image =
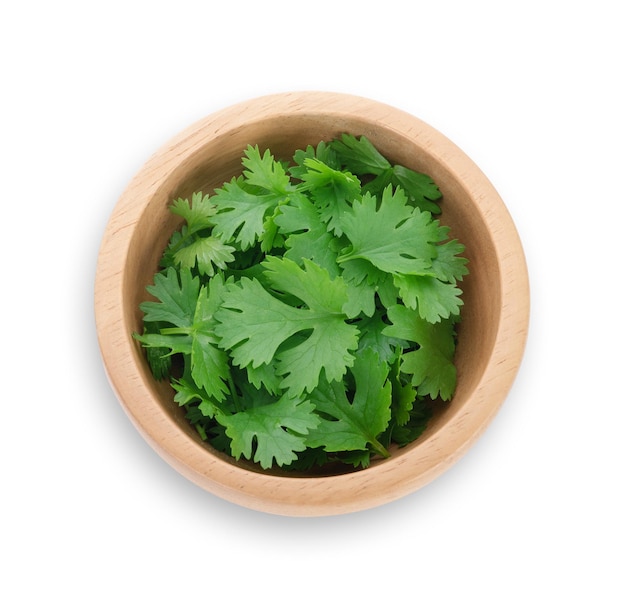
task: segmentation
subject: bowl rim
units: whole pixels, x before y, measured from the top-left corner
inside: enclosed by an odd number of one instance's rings
[[[428,484],[462,457],[490,423],[504,401],[521,365],[527,337],[530,306],[528,274],[523,248],[515,225],[501,197],[477,165],[448,138],[412,114],[378,101],[349,94],[320,91],[300,91],[261,96],[221,109],[186,128],[154,153],[127,186],[111,213],[99,250],[94,290],[94,307],[97,336],[106,375],[119,402],[139,432],[160,456],[189,480],[220,497],[251,509],[283,515],[300,516],[333,515],[367,509],[398,499]],[[458,176],[476,207],[489,224],[500,270],[502,305],[493,352],[475,391],[477,399],[459,411],[449,423],[427,439],[418,450],[406,450],[393,456],[394,465],[379,465],[338,476],[298,477],[269,474],[231,463],[203,448],[178,427],[151,397],[147,378],[135,365],[136,349],[123,316],[123,285],[128,253],[138,221],[155,191],[166,180],[182,171],[193,155],[213,140],[255,120],[304,114],[330,114],[376,121],[376,126],[386,128],[421,146]]]

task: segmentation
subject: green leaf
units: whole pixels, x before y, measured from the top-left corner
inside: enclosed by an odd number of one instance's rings
[[[186,378],[181,378],[170,383],[175,391],[174,401],[182,406],[187,406],[192,404],[196,407],[203,417],[212,418],[220,411],[216,403],[200,388],[192,381]]]
[[[354,259],[365,259],[384,272],[418,274],[428,270],[437,253],[434,245],[440,238],[438,224],[428,212],[422,212],[407,205],[405,193],[399,189],[394,191],[390,185],[384,191],[378,209],[376,197],[366,193],[361,200],[353,203],[351,212],[344,215],[342,219],[342,227],[352,246],[337,258],[339,264]]]
[[[300,330],[311,329],[312,333],[298,344],[281,349],[277,355],[277,373],[286,376],[281,385],[291,395],[310,390],[317,384],[322,370],[328,380],[340,379],[354,360],[353,352],[358,346],[358,329],[345,321],[346,317],[343,310],[348,298],[347,286],[342,278],[338,277],[331,280],[329,272],[312,261],[304,259],[302,268],[291,260],[269,256],[263,264],[266,270],[265,275],[274,289],[298,298],[308,309],[295,309],[301,313],[307,313],[310,319]]]
[[[271,283],[272,287],[281,292],[288,293],[298,298],[314,312],[341,315],[343,306],[347,298],[345,282],[340,278],[331,279],[328,271],[310,260],[304,259],[301,266],[289,259],[272,256],[268,256],[262,264],[265,269],[264,275]]]
[[[244,153],[245,157],[241,160],[245,168],[243,174],[248,184],[255,186],[276,197],[286,196],[291,191],[290,178],[286,173],[281,163],[277,161],[267,148],[262,156],[258,146],[248,146]]]
[[[350,283],[357,285],[365,283],[374,286],[384,283],[390,277],[388,273],[379,269],[368,260],[357,258],[350,260],[339,258],[343,277]],[[341,251],[344,255],[346,250]]]
[[[263,239],[265,249],[274,246],[274,230],[267,220],[280,204],[289,200],[295,191],[282,164],[274,159],[268,149],[261,155],[258,146],[248,146],[242,161],[245,168],[242,176],[231,180],[215,191],[215,196],[212,200],[219,212],[211,218],[215,226],[215,234],[223,238],[225,242],[237,241],[244,250],[256,244],[259,239]]]
[[[215,317],[221,322],[216,326],[216,333],[220,337],[219,346],[231,352],[234,364],[243,368],[251,364],[254,368],[271,362],[279,346],[287,339],[310,324],[316,317],[286,304],[268,292],[256,278],[251,279],[243,277],[236,283],[228,286],[222,307]]]
[[[219,401],[224,399],[228,391],[225,382],[230,375],[227,355],[217,346],[218,340],[214,333],[215,322],[214,315],[220,304],[224,290],[224,283],[221,276],[213,276],[207,285],[197,290],[197,278],[191,278],[188,270],[181,270],[181,285],[173,284],[171,272],[162,278],[168,281],[166,287],[172,291],[155,291],[155,295],[161,298],[162,303],[144,303],[144,310],[148,313],[157,313],[159,320],[176,321],[184,324],[174,327],[165,327],[160,329],[160,334],[147,334],[135,337],[146,346],[168,348],[174,353],[190,354],[191,376],[194,382]],[[180,313],[180,304],[183,300],[184,295],[185,309],[193,310],[191,317],[185,310],[184,317]],[[158,287],[162,288],[164,282],[160,282]]]
[[[172,364],[172,351],[170,346],[152,346],[143,344],[146,349],[146,357],[152,373],[156,380],[160,381],[169,377]],[[144,327],[144,337],[151,334],[161,337],[158,333],[159,325],[153,322],[145,322]],[[133,335],[136,340],[141,337],[138,333]]]
[[[354,175],[346,171],[335,170],[319,160],[311,158],[306,158],[303,163],[308,170],[302,174],[303,183],[299,186],[299,190],[310,194],[319,210],[319,217],[327,226],[328,230],[338,236],[342,235],[341,222],[342,215],[348,211],[353,201],[360,197],[360,180]]]
[[[429,394],[433,400],[439,395],[443,400],[449,400],[452,396],[456,387],[456,368],[453,361],[455,350],[454,319],[447,319],[435,324],[431,324],[419,317],[416,312],[401,305],[395,305],[388,310],[388,316],[393,324],[384,330],[382,334],[417,343],[419,347],[413,351],[405,351],[402,356],[401,371],[412,376],[412,385],[417,387],[418,395],[424,396]]]
[[[302,396],[295,398],[284,396],[273,403],[260,405],[231,415],[217,414],[217,419],[226,428],[226,434],[231,440],[230,451],[235,458],[252,459],[266,469],[270,468],[275,460],[278,466],[287,465],[297,459],[297,454],[305,450],[307,433],[319,424],[319,418],[314,412],[314,405]]]
[[[311,260],[329,271],[333,277],[340,273],[336,260],[336,254],[331,247],[333,236],[327,229],[326,225],[321,220],[318,212],[313,203],[304,195],[300,194],[295,196],[289,203],[279,206],[279,212],[274,219],[280,233],[286,237],[285,245],[287,249],[284,254],[285,257],[299,264],[305,259]]]
[[[416,400],[409,415],[409,420],[403,425],[393,425],[390,430],[391,440],[401,447],[408,445],[416,439],[426,430],[428,423],[432,417],[432,410],[424,400]]]
[[[357,355],[366,350],[371,350],[375,352],[380,360],[390,364],[398,359],[398,348],[404,349],[409,345],[407,341],[386,335],[382,332],[389,326],[384,322],[382,312],[378,311],[372,316],[364,319],[357,323],[360,331],[359,345]]]
[[[149,321],[155,321],[168,323],[176,327],[186,327],[192,324],[199,292],[200,282],[198,278],[193,276],[188,268],[181,269],[179,273],[175,268],[171,267],[163,272],[156,273],[153,279],[153,285],[146,288],[148,292],[157,298],[158,302],[151,301],[141,302],[140,308],[144,313],[144,320]]]
[[[309,145],[304,150],[300,149],[296,150],[294,154],[293,159],[296,165],[291,167],[289,171],[292,177],[296,179],[302,180],[304,175],[310,170],[304,164],[305,159],[312,158],[322,162],[331,168],[339,170],[341,165],[335,152],[327,142],[321,140],[316,147]]]
[[[357,139],[354,135],[346,134],[342,134],[341,138],[333,140],[330,144],[331,148],[336,152],[342,164],[351,172],[358,175],[369,174],[378,175],[391,168],[391,165],[385,157],[384,158],[367,137],[363,136]]]
[[[355,468],[368,468],[371,462],[371,454],[370,450],[365,449],[363,450],[357,450],[339,453],[335,455],[335,458],[342,463],[353,466]]]
[[[391,275],[378,269],[368,261],[360,259],[346,261],[341,263],[344,278],[348,286],[348,301],[343,308],[348,318],[356,318],[362,314],[367,317],[373,317],[377,308],[376,295],[384,307],[397,302],[398,293],[393,284],[393,279]]]
[[[401,187],[411,199],[414,204],[418,206],[420,210],[425,210],[436,214],[441,213],[441,209],[434,201],[439,200],[442,196],[440,190],[432,178],[425,174],[412,170],[400,165],[394,165],[392,172],[392,178],[393,182]]]
[[[254,194],[245,189],[241,180],[233,179],[215,191],[213,201],[216,205],[218,212],[213,216],[214,228],[213,233],[222,238],[224,242],[237,241],[244,251],[253,246],[264,233],[264,221],[267,213],[273,211],[284,197],[271,194]]]
[[[284,247],[284,237],[280,234],[279,229],[275,221],[276,216],[280,213],[280,207],[282,203],[279,203],[273,210],[271,214],[266,214],[263,223],[263,232],[259,235],[260,246],[259,244],[260,251],[264,254],[271,253],[275,249],[279,249]]]
[[[464,252],[465,248],[458,240],[454,239],[447,242],[437,245],[437,255],[432,262],[432,270],[438,279],[451,283],[462,280],[469,272],[467,267],[468,259],[459,255]]]
[[[455,285],[441,281],[434,276],[424,275],[420,276],[402,275],[393,275],[394,285],[399,289],[399,294],[404,304],[413,310],[417,309],[421,318],[431,323],[436,323],[451,316],[459,315],[463,302],[461,298],[462,290]]]
[[[364,194],[368,192],[373,195],[380,197],[387,186],[392,185],[395,189],[393,173],[393,168],[388,168],[362,185],[362,193]]]
[[[392,366],[390,374],[390,379],[392,386],[392,404],[391,408],[394,425],[403,426],[407,424],[410,420],[411,413],[417,396],[416,388],[412,385],[403,383],[401,376],[401,370],[400,366],[402,361],[400,357],[401,349]]]
[[[280,350],[277,356],[277,372],[285,377],[280,386],[290,395],[296,395],[304,391],[309,392],[318,384],[322,369],[325,374],[325,378],[331,380],[341,378],[354,359],[353,351],[358,347],[358,330],[356,326],[345,323],[343,319],[335,315],[319,320],[313,329],[311,335],[296,346]]]
[[[269,364],[261,364],[260,366],[256,367],[249,366],[245,369],[249,383],[257,389],[263,388],[269,394],[274,396],[280,394],[280,384],[282,379],[276,372],[276,368],[273,362]]]
[[[329,462],[329,455],[321,448],[314,449],[310,448],[307,448],[298,454],[298,458],[285,468],[289,470],[296,471],[308,470],[322,466]]]
[[[291,395],[314,388],[323,369],[329,379],[339,378],[352,363],[358,342],[358,329],[346,323],[342,308],[347,298],[345,283],[341,278],[330,279],[328,272],[311,261],[304,260],[302,269],[293,260],[269,257],[263,264],[266,269],[265,275],[274,290],[299,299],[304,306],[300,308],[289,305],[266,290],[257,279],[242,279],[228,288],[222,307],[216,315],[220,322],[215,331],[221,338],[219,346],[231,351],[234,364],[241,367],[269,364],[276,355],[276,372],[284,378],[281,386]],[[311,330],[310,335],[302,337],[299,332]],[[280,346],[290,338],[292,342]]]
[[[192,348],[192,338],[188,335],[164,335],[160,333],[145,333],[141,335],[135,333],[133,337],[140,342],[146,350],[162,350],[166,356],[171,356],[174,354],[191,354]]]
[[[376,287],[363,281],[358,284],[347,284],[347,300],[343,307],[343,311],[346,315],[348,319],[354,319],[358,317],[362,314],[367,317],[373,316],[376,310]]]
[[[191,203],[186,199],[179,198],[175,199],[170,207],[171,212],[185,219],[187,223],[187,230],[189,234],[193,234],[199,231],[212,227],[212,217],[216,212],[216,207],[211,201],[209,196],[205,195],[201,192],[196,192],[192,194]]]
[[[235,248],[226,244],[219,238],[212,236],[206,237],[197,237],[192,243],[177,250],[173,254],[174,263],[178,266],[184,268],[192,268],[197,265],[200,274],[210,276],[214,275],[216,267],[223,270],[227,267],[227,263],[233,262],[235,258],[233,255]]]
[[[364,350],[352,367],[351,371],[356,387],[353,399],[349,399],[343,382],[337,381],[331,383],[322,382],[311,392],[310,397],[316,408],[323,415],[318,427],[310,431],[307,441],[312,448],[322,446],[328,451],[350,451],[371,448],[380,455],[387,456],[388,452],[376,437],[386,429],[391,416],[391,384],[388,379],[389,367],[381,361],[373,350]]]
[[[228,391],[226,383],[230,376],[230,371],[227,354],[218,347],[218,339],[214,332],[216,321],[214,316],[221,302],[224,290],[224,282],[220,276],[214,276],[209,282],[208,286],[200,291],[192,327],[190,331],[192,338],[191,363],[191,376],[196,383],[219,401],[223,401]]]

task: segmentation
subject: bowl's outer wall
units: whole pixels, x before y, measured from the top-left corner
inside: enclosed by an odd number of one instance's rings
[[[156,153],[133,179],[113,211],[101,245],[95,287],[96,325],[105,368],[113,389],[131,420],[157,452],[189,479],[217,495],[250,508],[286,515],[327,515],[366,509],[401,497],[425,485],[459,459],[488,425],[507,395],[520,364],[526,340],[529,311],[528,277],[521,241],[502,199],[477,166],[452,142],[416,117],[373,100],[335,93],[284,93],[252,100],[218,112],[191,126]],[[168,210],[172,200],[201,189],[209,193],[241,171],[241,157],[248,144],[270,149],[278,158],[290,158],[296,150],[345,133],[367,136],[390,161],[431,175],[442,191],[442,221],[465,246],[470,272],[462,283],[464,302],[456,358],[458,385],[453,401],[439,413],[419,440],[366,470],[328,477],[294,477],[265,473],[253,465],[234,461],[201,442],[173,401],[170,385],[153,379],[132,332],[143,330],[138,303],[149,298],[145,288],[151,283],[161,253],[172,231],[181,224]]]

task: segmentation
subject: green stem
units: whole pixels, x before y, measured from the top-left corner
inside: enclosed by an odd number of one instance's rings
[[[176,253],[180,247],[184,245],[193,235],[195,233],[190,230],[188,224],[184,234],[181,234],[181,238],[178,241],[174,246],[169,248],[172,254]]]
[[[390,457],[390,453],[378,440],[374,438],[373,440],[370,440],[370,444],[373,450],[379,455],[385,458]]]
[[[347,254],[338,256],[336,260],[337,263],[341,263],[356,259],[361,258],[360,255],[352,253]]]
[[[179,334],[187,335],[191,335],[193,331],[193,327],[174,327],[170,328],[162,328],[159,332],[163,335],[181,335]]]
[[[232,375],[229,370],[227,382],[232,396],[236,411],[240,413],[243,409],[233,380]]]

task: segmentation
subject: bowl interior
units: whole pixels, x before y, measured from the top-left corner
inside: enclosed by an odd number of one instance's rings
[[[171,201],[178,197],[190,197],[192,192],[202,190],[209,193],[241,172],[241,157],[247,145],[259,145],[261,151],[268,147],[277,158],[289,159],[295,151],[347,132],[357,135],[365,134],[388,160],[430,175],[442,190],[442,222],[451,228],[450,236],[465,244],[470,273],[462,282],[464,306],[458,332],[456,359],[458,383],[454,398],[447,404],[438,408],[425,433],[411,445],[394,451],[392,457],[373,465],[387,465],[401,451],[419,449],[420,444],[441,429],[469,399],[482,377],[493,350],[499,325],[501,306],[501,282],[496,249],[492,235],[465,183],[448,164],[405,136],[403,132],[356,115],[332,115],[311,113],[259,118],[238,126],[224,134],[212,135],[208,142],[201,142],[156,185],[147,190],[151,195],[139,217],[130,241],[123,279],[123,301],[124,323],[128,338],[135,331],[142,331],[142,314],[138,307],[141,302],[150,298],[145,289],[151,283],[161,254],[172,232],[181,222],[168,211]],[[173,393],[168,383],[153,380],[139,345],[134,345],[135,366],[141,371],[144,382],[156,396],[164,413],[190,438],[218,457],[226,459],[236,466],[262,471],[251,464],[231,460],[204,443],[184,418],[184,412],[172,400]]]

